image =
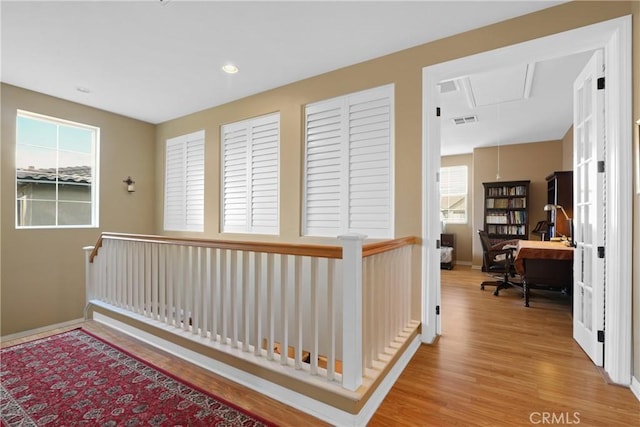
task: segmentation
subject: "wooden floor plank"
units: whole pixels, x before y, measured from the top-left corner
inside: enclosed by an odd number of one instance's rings
[[[571,336],[571,300],[567,297],[542,291],[532,291],[531,308],[524,308],[520,290],[508,288],[495,297],[491,288],[481,292],[478,284],[487,277],[477,270],[456,266],[452,271],[442,271],[442,334],[435,345],[422,345],[371,420],[369,426],[514,426],[540,424],[545,413],[567,424],[586,426],[623,426],[640,425],[640,404],[628,388],[608,384],[599,369],[595,367]],[[246,409],[285,426],[320,426],[326,424],[310,416],[161,351],[95,322],[84,322],[83,327],[134,354]],[[57,330],[17,340],[2,342],[5,346],[61,331]]]

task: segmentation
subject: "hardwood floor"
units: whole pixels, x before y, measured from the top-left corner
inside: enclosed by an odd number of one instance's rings
[[[609,384],[571,337],[571,311],[569,299],[558,294],[532,290],[531,307],[525,309],[519,289],[502,290],[499,297],[493,296],[493,289],[479,290],[479,283],[487,277],[478,271],[458,266],[451,271],[442,271],[442,334],[436,345],[422,345],[370,422],[370,426],[507,426],[546,424],[578,424],[582,426],[621,426],[640,425],[640,405],[629,389]],[[284,426],[327,425],[308,415],[163,352],[95,322],[84,322],[83,327],[134,354],[246,409]],[[5,342],[1,346],[11,345],[37,336]],[[36,336],[49,335],[57,330]]]
[[[557,293],[531,290],[530,308],[524,308],[521,289],[513,288],[500,291],[500,296],[494,297],[492,287],[480,292],[479,283],[487,277],[479,271],[457,266],[451,271],[442,271],[442,333],[436,345],[422,345],[372,419],[369,426],[513,426],[543,424],[578,424],[582,426],[623,426],[640,425],[640,404],[628,388],[607,384],[600,372],[572,338],[571,301]]]

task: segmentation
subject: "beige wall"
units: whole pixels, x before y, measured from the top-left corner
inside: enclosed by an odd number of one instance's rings
[[[153,125],[12,86],[2,84],[1,115],[1,144],[1,234],[1,335],[6,335],[83,317],[84,297],[84,254],[81,247],[94,244],[102,230],[127,232],[150,233],[154,231],[155,164],[153,155],[155,130]],[[17,108],[100,127],[100,229],[15,229],[14,198],[15,192],[15,127]],[[136,182],[136,192],[128,195],[122,182],[130,174]]]
[[[466,265],[471,265],[472,261],[473,218],[473,201],[474,197],[473,186],[473,171],[474,167],[472,154],[461,154],[463,155],[443,156],[441,159],[441,167],[454,166],[467,166],[468,170],[468,189],[469,191],[467,200],[468,220],[466,224],[446,224],[446,233],[450,233],[455,235],[455,253],[456,263]]]
[[[564,136],[562,140],[562,171],[573,171],[573,126],[571,126]]]
[[[503,145],[499,147],[488,147],[475,149],[473,154],[474,170],[473,184],[474,198],[474,230],[484,228],[484,182],[531,180],[529,191],[529,233],[538,221],[546,219],[546,213],[543,208],[547,200],[547,186],[546,177],[555,171],[562,171],[562,141],[548,141],[543,142],[523,144]],[[473,266],[479,268],[482,263],[482,250],[478,238],[473,238]],[[499,168],[501,179],[496,179],[498,151],[500,149],[500,164]]]

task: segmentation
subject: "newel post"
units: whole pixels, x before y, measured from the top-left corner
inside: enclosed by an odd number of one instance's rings
[[[344,388],[354,391],[362,384],[363,369],[362,362],[363,354],[362,319],[362,248],[365,235],[357,234],[346,234],[338,237],[342,242],[343,253],[342,262],[342,302],[343,318],[342,331],[343,371],[342,384]]]
[[[85,306],[95,295],[95,284],[93,280],[93,265],[90,261],[90,255],[94,248],[93,246],[84,246],[83,249],[85,253]]]

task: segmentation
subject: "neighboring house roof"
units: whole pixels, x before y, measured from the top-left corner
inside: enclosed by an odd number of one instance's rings
[[[22,180],[48,181],[51,182],[56,181],[82,183],[92,183],[92,171],[90,166],[72,166],[70,167],[37,169],[33,168],[17,170],[17,179]]]

